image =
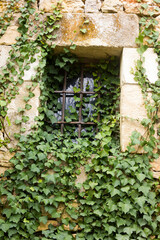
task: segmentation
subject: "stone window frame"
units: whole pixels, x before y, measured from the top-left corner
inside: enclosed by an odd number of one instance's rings
[[[140,58],[136,48],[123,48],[120,60],[120,84],[121,88],[120,107],[120,113],[121,117],[120,124],[120,139],[121,149],[123,153],[126,149],[126,148],[130,141],[130,137],[132,132],[136,130],[142,134],[145,132],[144,127],[139,123],[142,119],[148,117],[144,106],[144,102],[140,87],[136,81],[135,83],[134,76],[130,71],[135,68],[136,61]],[[14,137],[14,133],[19,131],[19,127],[15,123],[15,119],[20,118],[17,113],[18,107],[23,107],[25,103],[24,104],[23,98],[27,93],[26,86],[32,83],[31,77],[36,75],[36,69],[38,66],[39,61],[39,57],[36,56],[37,61],[30,65],[30,70],[25,70],[23,78],[24,82],[19,88],[19,94],[11,102],[8,106],[8,115],[11,120],[11,126],[8,126],[6,121],[6,130],[9,134],[12,140]],[[146,69],[146,74],[150,82],[154,84],[157,79],[158,69],[157,54],[155,53],[153,48],[148,48],[144,54],[145,60],[144,66]],[[31,131],[31,127],[34,123],[34,117],[38,116],[38,112],[40,92],[39,86],[37,86],[34,91],[35,97],[31,98],[29,103],[33,107],[25,114],[30,117],[30,121],[27,123],[23,123],[23,127],[27,128],[26,134]],[[6,46],[0,45],[0,68],[2,68],[6,63],[9,56],[10,46]],[[9,163],[5,160],[11,157],[6,153],[6,158],[3,150],[3,154],[1,151],[2,158],[1,162],[6,162],[5,166],[7,167]],[[9,146],[13,147],[18,143],[14,139]]]

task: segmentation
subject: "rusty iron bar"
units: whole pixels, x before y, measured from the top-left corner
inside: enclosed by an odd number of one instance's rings
[[[67,122],[63,121],[59,121],[56,123],[54,124],[76,124],[80,125],[78,124],[85,125],[96,125],[96,123],[92,122],[82,122],[78,121],[76,122],[77,121],[73,122]]]
[[[81,91],[77,92],[69,91],[54,91],[54,93],[60,93],[73,94],[95,94],[95,92],[89,92]]]
[[[79,122],[82,122],[82,105],[83,97],[83,93],[80,93],[80,100],[79,115]],[[83,92],[83,73],[84,75],[83,65],[81,68],[81,73],[80,88],[81,92]],[[78,130],[78,135],[79,139],[81,136],[81,129],[82,125],[80,124],[79,123]]]
[[[61,121],[64,122],[65,112],[65,108],[66,96],[66,92],[65,94],[66,88],[67,76],[67,72],[65,71],[64,81],[63,88],[64,93],[63,94],[62,109],[62,116]],[[63,135],[64,129],[64,125],[62,122],[61,127],[61,132]]]
[[[97,121],[100,122],[100,112],[98,112]],[[98,101],[100,98],[101,97],[100,92],[98,92]],[[100,87],[100,81],[98,81],[98,87]],[[96,132],[98,132],[98,127],[97,125]],[[98,107],[100,107],[100,104],[98,104]]]

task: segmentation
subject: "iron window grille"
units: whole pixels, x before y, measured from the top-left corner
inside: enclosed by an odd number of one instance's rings
[[[77,125],[78,127],[78,138],[82,137],[81,136],[82,126],[85,125],[96,125],[98,124],[92,121],[88,121],[84,122],[83,120],[82,113],[82,104],[85,96],[89,95],[90,97],[95,95],[98,92],[84,90],[84,68],[82,65],[81,69],[80,80],[80,91],[68,91],[67,88],[67,73],[65,70],[64,77],[63,86],[63,90],[59,91],[54,91],[54,93],[59,94],[62,96],[62,103],[61,116],[61,120],[56,123],[60,125],[61,132],[63,135],[64,131],[64,126],[65,124],[70,125]],[[66,99],[66,95],[68,98],[69,94],[73,96],[72,97],[76,95],[79,95],[80,99],[80,103],[78,117],[78,121],[69,121],[71,122],[65,121],[65,111]],[[98,113],[97,120],[99,123],[100,119],[100,113]],[[98,98],[100,98],[100,93],[98,93]],[[96,127],[96,132],[98,131],[98,127]],[[99,87],[100,86],[100,82],[98,82]]]

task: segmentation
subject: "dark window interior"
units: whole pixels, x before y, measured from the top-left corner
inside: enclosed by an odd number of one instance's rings
[[[75,125],[78,132],[78,137],[81,137],[81,132],[84,131],[87,126],[87,125],[94,126],[96,129],[96,124],[93,120],[95,99],[94,84],[94,80],[92,75],[88,72],[84,71],[84,67],[82,66],[80,71],[78,75],[73,77],[73,78],[68,77],[68,75],[66,71],[64,74],[64,78],[63,85],[62,89],[58,90],[59,91],[54,91],[54,93],[59,94],[58,102],[61,106],[61,109],[57,112],[56,116],[58,121],[55,123],[60,125],[61,133],[63,133],[66,125]],[[98,118],[98,122],[100,118],[100,116],[99,115]],[[100,97],[99,94],[98,97]]]

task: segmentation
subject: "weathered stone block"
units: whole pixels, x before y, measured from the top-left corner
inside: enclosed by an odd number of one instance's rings
[[[160,179],[160,172],[153,171],[153,177],[157,179]]]
[[[24,70],[24,76],[21,78],[25,81],[31,81],[32,77],[34,77],[35,76],[37,72],[36,70],[39,64],[39,60],[40,54],[36,54],[35,57],[36,61],[30,64],[30,69],[28,70]],[[7,60],[9,57],[9,52],[12,48],[10,46],[0,45],[0,68],[5,67],[7,62]]]
[[[7,150],[5,151],[1,151],[0,149],[0,169],[2,170],[0,170],[2,173],[4,169],[5,170],[8,168],[12,167],[12,165],[9,161],[14,155],[16,153],[11,153]]]
[[[135,70],[136,61],[140,58],[136,48],[124,48],[123,51],[121,61],[121,68],[120,72],[121,76],[120,77],[121,81],[121,85],[126,84],[137,84],[134,79],[134,74],[132,73],[131,72],[132,69]],[[145,59],[144,66],[145,70],[146,68],[146,74],[150,82],[153,83],[158,80],[158,68],[157,55],[152,48],[148,48],[146,52],[144,54]]]
[[[154,13],[155,16],[160,14],[160,11],[159,4],[155,2],[152,0],[143,0],[143,2],[139,3],[138,4],[137,0],[121,0],[121,1],[123,4],[125,12],[130,14],[130,13],[134,14],[149,15],[150,12]],[[142,5],[146,3],[148,5],[144,6],[146,5]]]
[[[11,45],[16,43],[16,38],[21,36],[20,35],[20,34],[17,29],[18,29],[18,19],[20,16],[20,14],[15,14],[13,15],[13,19],[10,24],[10,25],[7,29],[3,36],[0,39],[0,45]],[[1,13],[0,16],[3,16]]]
[[[99,12],[101,8],[101,3],[102,5],[101,0],[86,0],[85,3],[85,13],[90,13]]]
[[[101,57],[105,57],[109,54],[110,55],[120,55],[123,47],[136,47],[135,39],[138,35],[139,31],[139,24],[138,17],[134,15],[130,15],[122,13],[116,14],[104,14],[100,13],[94,14],[64,14],[62,19],[60,28],[57,33],[58,37],[52,44],[56,44],[60,48],[71,45],[71,39],[75,43],[77,47],[74,53],[81,57],[90,57],[94,58]],[[81,28],[85,28],[87,30],[84,35],[80,30]],[[84,25],[84,21],[88,19],[90,23]]]
[[[0,12],[4,13],[7,9],[7,7],[9,7],[12,2],[12,4],[11,8],[12,8],[14,12],[19,12],[21,7],[25,7],[23,6],[27,3],[23,0],[21,0],[17,2],[15,1],[13,6],[13,2],[10,0],[1,0],[0,3]],[[33,6],[36,10],[37,7],[37,3],[34,3]]]
[[[142,119],[147,118],[147,113],[144,104],[143,95],[142,97],[141,88],[137,85],[133,85],[127,84],[122,86],[121,91],[120,111],[121,115],[120,135],[121,149],[123,151],[125,151],[130,141],[130,137],[135,130],[141,133],[145,137],[146,130],[145,129],[140,123]]]
[[[59,225],[59,223],[57,221],[53,220],[49,220],[46,224],[40,223],[39,228],[38,226],[37,232],[40,231],[44,231],[48,229],[48,227],[50,224],[54,226],[54,227],[58,227]]]
[[[85,167],[83,166],[82,166],[78,169],[82,172],[78,175],[77,174],[77,178],[75,182],[76,184],[80,183],[83,184],[87,179],[87,175],[85,171]]]
[[[120,11],[123,11],[123,4],[118,0],[104,0],[103,5],[102,3],[102,7],[101,9],[103,13],[116,13]]]
[[[143,95],[142,95],[140,86],[136,85],[125,84],[127,85],[123,85],[121,89],[121,115],[125,117],[126,116],[128,116],[133,119],[142,119],[148,116],[144,105]]]
[[[84,4],[82,0],[75,0],[77,1],[71,0],[63,0],[61,6],[62,10],[60,11],[66,13],[80,13],[84,12]],[[39,10],[42,10],[46,12],[53,12],[54,5],[55,6],[57,6],[58,0],[40,0],[39,5]]]
[[[34,78],[37,72],[36,70],[39,64],[39,60],[40,54],[37,54],[34,56],[36,60],[34,60],[36,61],[30,64],[30,69],[29,70],[25,70],[24,73],[23,80],[26,81],[30,81],[32,78],[33,76]]]
[[[159,32],[159,36],[158,41],[160,41],[160,16],[159,16],[155,19],[158,21],[158,25],[156,27],[156,31],[158,31]]]
[[[0,45],[11,45],[16,43],[16,38],[19,37],[20,37],[20,33],[17,31],[18,27],[16,26],[9,26],[7,30],[4,35],[0,38]]]
[[[157,159],[150,163],[152,167],[152,170],[158,172],[160,172],[160,158]]]
[[[18,113],[18,108],[24,108],[26,103],[24,100],[24,97],[27,97],[29,92],[27,89],[27,86],[29,86],[33,83],[31,82],[25,82],[20,86],[19,87],[19,96],[18,94],[14,100],[13,98],[11,102],[8,106],[8,116],[11,122],[11,124],[9,127],[6,121],[5,124],[6,130],[12,140],[11,145],[11,146],[16,144],[16,142],[14,138],[14,133],[19,133],[20,129],[21,128],[25,128],[26,130],[25,134],[30,132],[29,131],[31,130],[31,126],[35,123],[34,120],[35,117],[38,116],[38,112],[39,102],[40,90],[38,85],[36,88],[34,88],[32,92],[36,95],[30,99],[27,103],[28,104],[29,104],[33,107],[29,110],[26,110],[25,114],[24,115],[29,117],[29,121],[28,122],[16,125],[15,122],[16,119],[20,120],[22,117],[21,113]]]
[[[11,47],[3,45],[0,45],[0,68],[5,67],[7,62],[7,60],[9,56],[9,52],[11,49]]]
[[[0,176],[2,173],[2,176],[5,172],[5,171],[9,169],[10,168],[5,167],[1,167],[0,165]]]

